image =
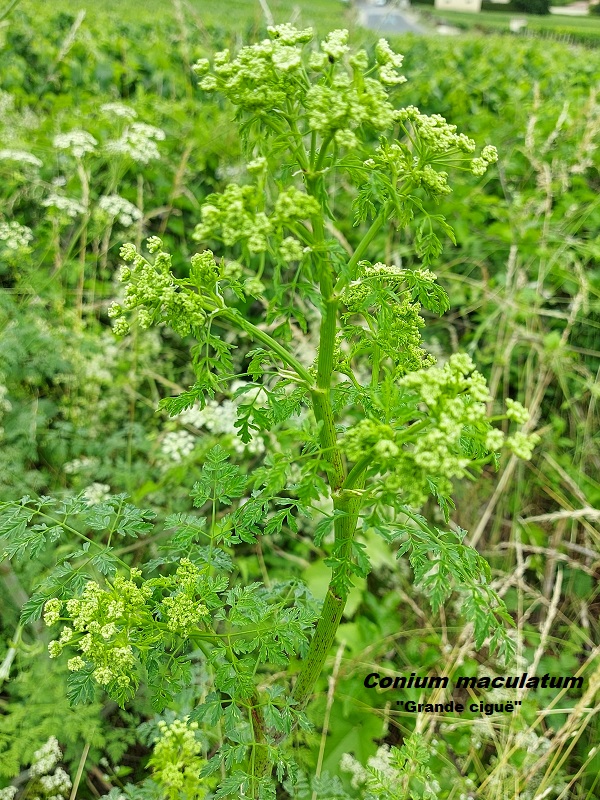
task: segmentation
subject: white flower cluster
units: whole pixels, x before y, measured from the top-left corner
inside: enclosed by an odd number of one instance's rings
[[[63,797],[67,796],[71,789],[72,785],[69,775],[59,766],[55,771],[53,775],[45,775],[40,778],[40,784],[48,796],[48,800],[58,800]]]
[[[80,458],[76,458],[64,464],[63,468],[64,474],[77,474],[94,468],[98,463],[97,459],[85,456]]]
[[[142,123],[134,123],[125,130],[120,138],[106,143],[106,149],[109,153],[128,156],[133,160],[142,164],[146,164],[153,160],[160,159],[160,154],[156,142],[165,140],[165,132],[161,129]]]
[[[48,800],[62,800],[69,795],[72,785],[69,775],[60,767],[55,767],[62,756],[62,752],[56,738],[52,735],[47,742],[34,753],[34,759],[29,771],[31,778],[38,778],[35,787],[38,794],[35,800],[39,800],[39,794],[44,793]],[[16,791],[16,787],[14,792],[9,792],[0,791],[0,800],[12,800]],[[15,787],[7,787],[11,790]]]
[[[52,208],[62,213],[66,217],[73,218],[85,213],[85,207],[78,200],[54,193],[52,193],[42,201],[41,206]]]
[[[13,800],[18,790],[16,786],[8,786],[0,790],[0,800]]]
[[[26,151],[11,149],[2,149],[0,152],[0,160],[6,160],[15,162],[30,166],[41,167],[43,162],[32,154]]]
[[[125,119],[132,122],[137,116],[135,110],[124,104],[119,102],[110,102],[104,104],[100,107],[100,111],[107,116],[110,116]]]
[[[537,735],[532,729],[518,731],[514,738],[514,745],[528,752],[528,753],[537,755],[548,752],[552,747],[552,743],[550,739],[546,737]]]
[[[161,448],[161,453],[164,458],[179,463],[189,456],[193,450],[195,445],[195,439],[193,435],[185,431],[167,432],[163,438]]]
[[[362,784],[364,784],[369,776],[365,768],[349,753],[345,753],[341,756],[340,765],[340,771],[352,774],[351,785],[353,788],[357,788]],[[380,754],[378,750],[377,755]]]
[[[31,229],[15,221],[9,222],[0,222],[0,242],[3,242],[5,247],[10,250],[18,250],[23,248],[27,248],[33,237]]]
[[[58,149],[70,151],[74,157],[80,159],[86,154],[94,151],[97,145],[96,139],[89,133],[83,130],[73,130],[66,133],[56,135],[53,140],[54,146]]]
[[[106,195],[101,196],[98,202],[98,207],[105,215],[118,222],[125,227],[129,227],[141,219],[142,214],[138,208],[132,203],[126,199],[116,194]]]
[[[342,755],[340,762],[341,771],[351,773],[353,777],[351,782],[352,788],[357,788],[362,784],[368,783],[368,789],[388,789],[400,780],[401,775],[392,763],[393,753],[388,745],[381,745],[375,755],[370,757],[367,762],[368,771],[351,755],[346,753]],[[425,781],[426,797],[435,797],[441,788],[438,781]],[[381,785],[381,778],[385,783],[385,787]],[[377,773],[376,777],[373,772]]]
[[[8,388],[4,385],[0,383],[0,421],[4,415],[4,413],[8,412],[12,409],[12,405],[8,399],[7,400]],[[4,429],[0,424],[0,439],[4,434]]]
[[[204,409],[194,408],[188,409],[180,414],[178,418],[182,423],[192,425],[197,428],[204,427],[214,434],[236,434],[235,423],[237,419],[237,406],[232,400],[226,400],[221,403],[214,400],[209,400]]]
[[[92,355],[86,354],[86,356],[76,359],[78,365],[84,378],[91,382],[98,383],[109,383],[113,382],[116,365],[119,355],[119,349],[112,336],[109,334],[106,336],[101,337],[99,351]]]
[[[380,773],[386,777],[392,780],[397,777],[396,771],[390,762],[392,754],[389,746],[383,745],[377,749],[376,755],[369,758],[367,762],[368,766]]]
[[[109,485],[97,482],[93,482],[84,491],[83,496],[88,506],[92,506],[100,504],[110,496],[110,487]]]
[[[48,774],[56,765],[62,757],[62,753],[57,738],[52,735],[45,744],[34,753],[34,759],[30,769],[30,776],[36,777]]]
[[[15,100],[14,96],[9,93],[10,92],[0,91],[0,119],[3,119],[5,115],[12,111],[14,108]]]

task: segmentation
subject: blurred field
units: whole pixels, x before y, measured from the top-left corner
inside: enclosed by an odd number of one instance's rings
[[[117,24],[122,21],[147,23],[159,27],[183,14],[201,26],[221,27],[225,21],[229,30],[244,31],[250,26],[256,26],[264,23],[265,13],[258,0],[228,0],[222,4],[214,0],[151,0],[141,3],[136,0],[103,0],[99,3],[92,0],[55,0],[50,4],[41,0],[21,0],[18,7],[25,12],[44,16],[59,13],[75,13],[80,10],[84,10],[89,19],[100,22]],[[267,6],[277,21],[288,21],[296,18],[305,25],[312,25],[324,31],[352,24],[352,16],[347,5],[339,0],[269,0]]]

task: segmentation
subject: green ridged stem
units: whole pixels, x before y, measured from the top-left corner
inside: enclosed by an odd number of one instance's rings
[[[329,260],[318,249],[324,245],[325,235],[323,221],[320,216],[315,216],[312,220],[315,245],[315,255],[319,272],[320,289],[323,305],[320,329],[316,387],[311,392],[313,408],[317,422],[321,425],[320,436],[321,445],[329,462],[328,475],[332,492],[338,491],[345,479],[346,472],[337,438],[331,402],[331,383],[334,365],[339,300],[334,292],[333,283],[333,274]],[[320,177],[314,177],[306,181],[309,194],[318,198]]]
[[[366,456],[359,460],[348,475],[346,469],[337,437],[331,399],[331,387],[334,364],[339,303],[338,286],[334,287],[334,274],[328,259],[318,249],[324,245],[324,226],[320,216],[312,219],[315,248],[314,252],[318,267],[322,305],[316,387],[312,381],[311,396],[315,418],[320,427],[320,444],[327,460],[326,468],[334,502],[334,510],[343,513],[334,520],[335,551],[340,563],[334,567],[322,610],[292,694],[299,710],[306,705],[320,676],[339,627],[347,599],[347,593],[342,593],[335,588],[346,583],[348,568],[352,555],[352,545],[361,505],[365,471],[371,459]],[[252,775],[257,781],[268,775],[272,767],[267,745],[255,747]],[[383,224],[385,217],[383,210],[373,223],[351,259],[350,265],[355,266]],[[307,178],[307,191],[317,198],[320,177]],[[286,358],[281,354],[282,360],[289,364],[290,357],[286,350]],[[295,371],[303,377],[294,364]],[[269,346],[277,352],[270,341]]]
[[[343,562],[333,569],[331,579],[320,616],[306,657],[294,688],[293,697],[301,708],[305,706],[312,694],[315,685],[320,675],[335,638],[347,600],[347,595],[340,596],[336,594],[335,587],[345,575],[351,555],[353,538],[355,532],[362,499],[362,492],[342,489],[334,500],[334,509],[343,512],[344,516],[338,517],[335,522],[335,543],[340,547],[336,554]],[[363,483],[359,477],[356,483]]]
[[[253,340],[260,341],[279,356],[283,362],[297,373],[297,374],[307,386],[311,386],[313,382],[313,378],[310,374],[303,366],[291,353],[268,334],[247,320],[238,312],[231,309],[224,309],[219,312],[220,316],[232,322],[250,335]]]

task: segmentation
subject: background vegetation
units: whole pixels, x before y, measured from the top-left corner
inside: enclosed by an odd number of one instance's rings
[[[443,22],[464,31],[471,31],[481,33],[503,33],[515,38],[530,36],[548,39],[568,44],[581,44],[591,48],[596,48],[600,42],[600,24],[593,6],[591,12],[594,16],[577,16],[555,15],[541,16],[523,12],[515,6],[511,7],[503,4],[483,3],[481,12],[477,14],[436,9],[432,4],[419,1],[413,6],[421,12],[425,20]],[[510,22],[515,19],[522,20],[526,23],[517,34],[510,34]]]
[[[375,669],[394,675],[442,664],[445,674],[500,669],[473,646],[471,631],[460,627],[453,607],[438,616],[428,613],[407,569],[379,539],[367,540],[376,570],[352,592],[328,676],[309,711],[317,728],[297,740],[298,755],[308,772],[339,777],[351,793],[349,775],[339,767],[346,752],[365,763],[382,743],[399,744],[416,726],[426,739],[441,798],[598,798],[599,575],[600,461],[598,422],[600,352],[598,152],[600,63],[588,50],[568,44],[530,39],[471,35],[452,39],[406,37],[392,41],[406,59],[402,103],[443,115],[481,143],[493,141],[501,157],[482,183],[465,173],[444,208],[459,240],[432,267],[451,296],[452,310],[442,321],[428,320],[428,348],[442,360],[459,349],[471,353],[498,399],[513,396],[529,407],[542,442],[529,464],[507,459],[475,489],[463,488],[451,518],[492,563],[495,583],[516,621],[518,671],[584,676],[582,692],[528,691],[520,714],[457,720],[397,712],[382,695],[362,687],[363,675]],[[186,342],[166,333],[137,332],[132,346],[113,339],[106,311],[116,296],[120,243],[159,233],[182,264],[197,246],[191,237],[203,198],[239,174],[241,154],[229,110],[201,96],[190,68],[197,58],[264,34],[265,20],[260,3],[238,0],[224,11],[211,1],[135,2],[24,2],[0,22],[0,421],[1,427],[0,498],[12,500],[34,494],[125,492],[161,516],[188,509],[188,494],[211,447],[218,442],[248,472],[261,466],[261,448],[247,449],[235,435],[227,396],[212,415],[177,422],[155,411],[159,400],[190,384]],[[156,760],[157,716],[143,696],[122,711],[98,694],[91,706],[68,708],[65,664],[46,660],[47,633],[35,622],[20,626],[19,611],[52,563],[41,558],[0,563],[0,786],[13,783],[28,798],[70,790],[39,785],[40,749],[55,735],[64,753],[64,768],[85,798],[127,790],[131,797],[163,797],[170,791]],[[297,533],[286,529],[237,555],[236,568],[244,581],[298,574],[322,597],[328,576],[315,567],[311,521]],[[102,143],[121,139],[127,121],[100,107],[118,100],[136,111],[138,121],[165,132],[136,156],[92,156],[81,169],[56,142],[56,135],[82,128]],[[350,10],[336,1],[268,3],[275,18],[328,29],[349,26],[355,39],[371,46],[377,36],[354,28]],[[417,261],[408,232],[388,230],[378,239],[382,260],[409,266]],[[192,692],[183,692],[163,719],[185,716],[201,695],[205,677],[199,668]],[[133,563],[153,555],[156,541],[141,539],[118,552]],[[103,214],[100,197],[118,194],[135,209]],[[343,237],[356,242],[350,211]],[[298,336],[298,352],[309,352],[315,343]],[[198,732],[202,755],[210,751],[210,741]],[[325,779],[319,797],[337,796]],[[202,798],[192,781],[181,792]]]

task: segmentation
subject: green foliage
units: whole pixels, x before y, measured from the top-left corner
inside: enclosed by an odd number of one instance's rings
[[[549,0],[514,0],[516,8],[520,11],[531,14],[542,15],[549,14],[550,5]]]
[[[426,742],[418,734],[414,734],[399,748],[380,747],[375,757],[369,759],[366,769],[351,757],[345,757],[342,766],[342,770],[353,773],[353,785],[364,786],[361,796],[366,800],[413,800],[437,800],[440,787],[429,765],[431,754]]]

